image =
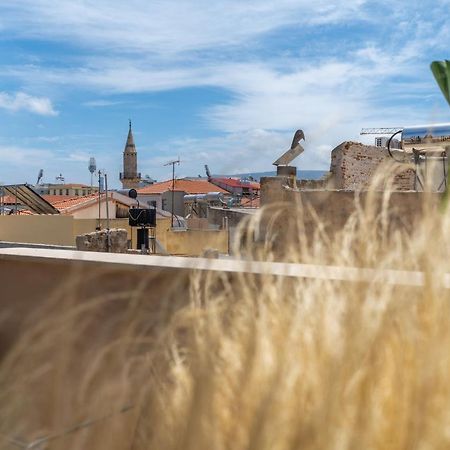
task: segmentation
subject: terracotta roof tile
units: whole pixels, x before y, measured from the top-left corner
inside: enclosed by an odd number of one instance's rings
[[[179,179],[175,181],[175,187],[174,191],[186,192],[188,194],[202,194],[212,192],[216,192],[227,193],[227,191],[207,181],[203,180],[191,180]],[[167,181],[155,183],[151,185],[138,189],[138,194],[161,194],[168,191],[172,191],[172,180],[167,180]]]
[[[46,194],[41,196],[47,201],[53,205],[53,204],[68,200],[69,199],[76,198],[80,198],[81,197],[77,196],[57,195],[54,195]]]
[[[247,197],[241,199],[241,206],[245,208],[259,208],[260,206],[260,197],[258,197],[251,199]]]
[[[260,183],[256,182],[244,182],[241,180],[237,178],[212,178],[211,180],[213,184],[215,182],[220,183],[231,187],[240,188],[252,188],[256,190],[260,190]]]
[[[48,201],[57,209],[61,211],[75,206],[81,205],[85,203],[88,203],[98,198],[98,194],[92,194],[85,196],[77,196],[73,197],[69,196],[43,196]],[[60,197],[56,199],[47,198],[48,197]],[[104,197],[104,194],[101,195]]]

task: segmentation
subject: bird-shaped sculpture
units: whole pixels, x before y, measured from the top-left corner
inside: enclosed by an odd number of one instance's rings
[[[305,150],[300,144],[300,140],[305,140],[305,136],[303,130],[297,130],[294,135],[293,141],[290,149],[286,152],[278,159],[272,165],[279,166],[287,166],[297,157]]]

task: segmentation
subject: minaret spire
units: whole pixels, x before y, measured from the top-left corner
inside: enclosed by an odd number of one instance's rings
[[[132,123],[130,118],[129,121],[129,130],[126,143],[123,154],[123,171],[120,175],[120,179],[122,183],[124,189],[137,188],[139,185],[140,179],[140,175],[137,170],[137,153],[134,141],[132,130]]]

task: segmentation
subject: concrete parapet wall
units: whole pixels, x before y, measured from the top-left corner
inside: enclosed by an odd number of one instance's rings
[[[199,256],[203,254],[205,250],[212,249],[216,250],[220,253],[228,254],[228,232],[225,230],[182,230],[180,231],[168,231],[166,234],[166,238],[165,247],[169,254],[176,255],[184,255]]]
[[[9,215],[5,216],[0,216],[0,240],[14,242],[23,242],[35,244],[45,244],[71,246],[75,245],[75,237],[73,233],[73,217],[60,215],[32,215],[28,216],[14,215]]]
[[[140,318],[139,311],[145,311],[145,328],[150,336],[152,328],[168,322],[176,311],[189,302],[188,292],[195,273],[228,275],[230,282],[242,282],[241,273],[264,278],[269,274],[285,278],[287,282],[298,277],[328,279],[345,282],[371,282],[376,274],[383,283],[422,286],[425,282],[424,274],[384,270],[382,276],[374,270],[341,267],[234,260],[214,260],[202,258],[192,258],[98,253],[58,250],[17,248],[13,249],[0,249],[0,283],[2,287],[0,325],[0,359],[12,344],[38,320],[45,320],[46,313],[63,315],[75,307],[79,309],[83,304],[91,304],[92,328],[83,327],[88,348],[117,336],[117,332],[124,332],[123,326],[130,317],[125,313],[133,304],[134,319]],[[446,274],[444,282],[446,287],[450,289],[450,275]]]
[[[296,191],[283,189],[281,196],[284,203],[276,201],[277,196],[273,193],[269,199],[274,201],[265,202],[265,205],[279,205],[286,210],[286,214],[295,215],[299,210],[303,211],[303,219],[306,233],[312,236],[318,220],[325,225],[325,229],[331,232],[339,230],[346,224],[351,215],[355,213],[358,207],[365,209],[369,200],[377,215],[380,213],[386,198],[384,192],[363,192],[357,193],[353,191],[335,190],[300,190]],[[388,197],[387,210],[390,227],[399,227],[408,231],[412,230],[419,218],[426,214],[426,208],[437,208],[442,198],[442,194],[434,194],[410,191],[406,192],[391,192]]]

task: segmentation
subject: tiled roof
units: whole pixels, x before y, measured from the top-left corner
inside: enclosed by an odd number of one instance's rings
[[[98,201],[98,193],[95,193],[84,196],[59,196],[47,195],[43,197],[57,209],[60,211],[64,211],[73,208],[86,206],[90,204]],[[127,197],[121,195],[115,192],[110,192],[108,195],[109,201],[113,200],[114,202],[123,204],[127,206],[134,205],[136,201]],[[106,200],[105,199],[105,194],[101,194],[102,201]]]
[[[92,194],[84,196],[77,196],[73,197],[69,196],[43,196],[48,201],[57,209],[61,211],[75,206],[79,206],[84,204],[89,203],[98,199],[98,194]],[[48,198],[46,197],[59,197],[55,199]],[[104,198],[104,194],[102,194],[102,198]]]
[[[220,183],[226,185],[230,187],[239,188],[252,188],[256,190],[260,190],[260,183],[256,182],[244,182],[241,180],[237,178],[212,178],[211,181],[213,183]]]
[[[56,195],[55,195],[45,194],[41,196],[47,201],[53,205],[56,203],[58,203],[64,201],[68,199],[77,198],[81,198],[78,196]]]
[[[259,208],[260,206],[260,197],[258,197],[251,199],[247,197],[241,199],[241,206],[247,208]]]
[[[211,192],[217,192],[228,193],[225,190],[207,181],[201,180],[193,180],[179,179],[175,181],[175,187],[174,191],[186,192],[188,194],[205,194]],[[138,190],[138,194],[161,194],[168,191],[172,191],[172,179],[167,181],[161,182],[146,186]]]
[[[21,215],[35,215],[35,213],[29,210],[19,210],[14,214]]]

